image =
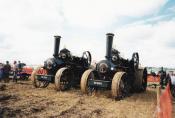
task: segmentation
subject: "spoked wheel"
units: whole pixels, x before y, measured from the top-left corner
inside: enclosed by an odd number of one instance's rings
[[[114,76],[112,80],[112,84],[111,89],[112,97],[116,99],[123,99],[121,98],[125,97],[129,95],[130,87],[127,81],[127,74],[124,72],[117,72]]]
[[[138,69],[139,65],[139,54],[136,52],[135,54],[134,52],[132,56],[133,66],[135,70]]]
[[[143,71],[142,81],[142,85],[141,89],[142,93],[144,91],[146,91],[147,85],[147,69],[145,67]]]
[[[36,88],[46,88],[49,85],[49,82],[48,81],[40,81],[37,79],[37,74],[43,74],[43,75],[47,75],[47,71],[43,71],[44,69],[43,69],[43,66],[40,66],[33,71],[31,75],[31,79],[33,84],[35,88],[36,87]],[[42,71],[41,71],[42,70]],[[44,72],[44,73],[43,73]]]
[[[55,77],[55,89],[58,91],[62,91],[66,90],[70,88],[71,77],[70,76],[69,69],[65,67],[64,67],[60,69],[59,69],[56,74]]]
[[[81,90],[84,94],[92,95],[95,91],[95,88],[89,86],[88,81],[88,80],[92,79],[93,81],[95,78],[94,74],[92,69],[88,69],[90,70],[86,70],[83,74],[81,78],[80,86]]]
[[[83,52],[82,58],[86,59],[87,61],[88,66],[92,65],[91,64],[91,59],[92,61],[91,57],[91,53],[88,51],[84,51],[86,52]]]

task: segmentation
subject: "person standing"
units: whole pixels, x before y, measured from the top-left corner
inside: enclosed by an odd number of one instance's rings
[[[10,67],[9,61],[6,61],[6,65],[5,63],[3,70],[3,73],[4,77],[3,75],[4,81],[5,82],[9,82],[9,76],[11,69],[11,65]]]
[[[16,61],[15,60],[12,67],[13,73],[13,82],[17,82],[17,76],[18,70],[18,66]]]
[[[0,82],[3,78],[3,65],[4,64],[0,63]]]
[[[166,87],[167,85],[171,80],[171,78],[169,72],[166,76],[165,81],[165,82]]]
[[[166,76],[166,70],[165,72],[162,66],[160,72],[159,70],[160,76],[160,85],[163,90],[164,88]]]

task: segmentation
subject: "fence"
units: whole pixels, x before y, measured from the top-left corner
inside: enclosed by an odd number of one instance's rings
[[[161,90],[159,86],[157,89],[157,118],[172,118],[172,101],[171,96],[172,98],[170,90],[170,85],[168,84],[165,90],[164,89],[161,94]]]

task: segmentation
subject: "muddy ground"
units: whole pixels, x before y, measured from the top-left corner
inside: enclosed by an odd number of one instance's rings
[[[110,91],[102,92],[98,92],[95,96],[91,96],[83,95],[78,88],[76,90],[75,88],[68,91],[62,92],[56,92],[53,85],[49,85],[49,87],[44,89],[41,88],[37,89],[33,87],[30,81],[21,81],[16,84],[12,82],[5,84],[4,89],[0,90],[0,118],[3,117],[42,117],[40,118],[46,117],[55,118],[53,117],[64,118],[155,118],[156,100],[156,91],[152,89],[148,89],[145,93],[137,94],[133,94],[133,95],[122,100],[118,101],[111,99],[110,95]]]

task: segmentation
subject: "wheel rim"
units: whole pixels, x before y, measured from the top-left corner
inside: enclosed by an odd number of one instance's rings
[[[71,77],[70,70],[68,68],[64,67],[65,68],[60,68],[57,72],[55,76],[55,89],[58,91],[62,91],[66,90],[70,88],[70,83]]]
[[[128,82],[127,79],[128,76],[127,75],[125,72],[117,72],[114,76],[112,82],[111,90],[112,92],[112,96],[116,99],[120,99],[127,96],[128,94],[129,96],[129,93],[130,87]]]
[[[92,69],[87,69],[89,70],[86,70],[83,74],[81,78],[80,85],[81,91],[86,94],[88,95],[92,95],[93,91],[94,93],[94,88],[90,87],[88,82],[90,78],[91,79],[93,79],[91,80],[95,79],[95,77]]]

